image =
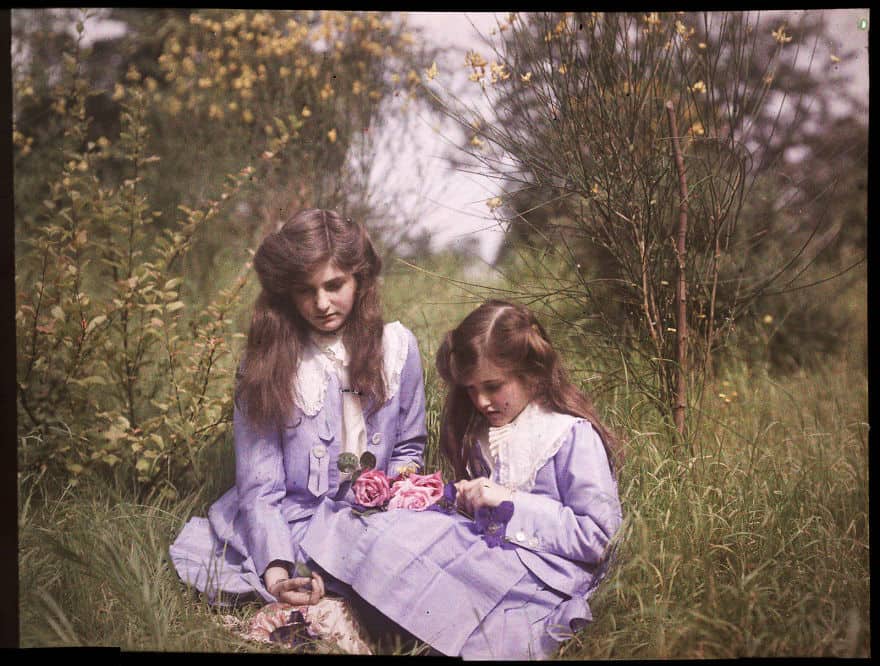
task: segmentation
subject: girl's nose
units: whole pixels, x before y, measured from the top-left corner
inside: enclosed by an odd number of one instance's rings
[[[477,393],[475,400],[476,407],[482,411],[490,406],[491,402],[487,394],[481,393]]]
[[[328,294],[322,290],[318,290],[315,297],[315,307],[319,312],[323,312],[329,309],[330,304],[330,300]]]

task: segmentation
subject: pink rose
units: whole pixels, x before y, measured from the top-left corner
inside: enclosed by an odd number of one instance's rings
[[[415,485],[410,478],[405,478],[404,480],[396,482],[391,490],[392,495],[388,505],[388,509],[408,509],[418,511],[424,510],[436,502],[439,497],[432,487]]]
[[[431,491],[432,503],[443,496],[444,484],[441,475],[441,471],[428,475],[423,475],[412,473],[407,477],[415,486],[427,488]],[[394,493],[392,487],[392,494]]]
[[[367,507],[375,507],[383,505],[391,495],[391,491],[388,479],[384,473],[380,470],[370,469],[360,474],[353,485],[354,494],[357,501],[360,505]]]

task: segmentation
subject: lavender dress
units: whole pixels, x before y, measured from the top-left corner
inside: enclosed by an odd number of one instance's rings
[[[604,574],[608,560],[606,550],[621,521],[621,510],[615,482],[600,438],[589,422],[566,415],[553,414],[531,404],[512,426],[519,433],[497,448],[482,440],[481,463],[489,462],[491,477],[509,487],[528,488],[515,493],[513,515],[506,527],[506,546],[490,546],[471,520],[455,512],[395,510],[358,517],[347,503],[325,500],[314,514],[301,548],[326,572],[348,584],[367,602],[442,654],[470,659],[524,659],[549,657],[573,631],[592,619],[587,600]]]
[[[292,564],[306,560],[299,547],[311,518],[323,499],[334,495],[339,488],[340,474],[335,463],[342,450],[342,395],[339,380],[316,347],[310,346],[303,355],[295,389],[296,407],[282,430],[260,430],[252,426],[237,408],[234,415],[236,483],[210,507],[207,518],[191,517],[170,548],[171,559],[181,579],[208,595],[209,602],[220,605],[234,601],[237,596],[258,596],[268,602],[276,600],[264,587],[261,576],[271,561],[279,560]],[[427,435],[425,424],[425,400],[421,359],[414,334],[397,322],[386,325],[383,335],[383,369],[390,398],[376,413],[365,417],[367,449],[376,456],[377,468],[394,472],[397,467],[413,463],[420,466]]]

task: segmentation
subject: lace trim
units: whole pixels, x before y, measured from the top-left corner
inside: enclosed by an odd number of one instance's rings
[[[530,403],[513,422],[497,428],[487,428],[488,453],[492,456],[493,475],[498,483],[512,489],[528,492],[533,489],[537,473],[560,449],[569,430],[580,419],[574,416],[552,412],[535,403]]]
[[[309,416],[315,416],[323,407],[327,388],[331,375],[336,373],[335,364],[316,344],[309,344],[304,351],[292,389],[296,406]],[[408,342],[406,330],[401,323],[396,321],[385,325],[383,332],[383,365],[382,370],[386,385],[386,399],[391,400],[399,389],[403,370],[408,353]]]

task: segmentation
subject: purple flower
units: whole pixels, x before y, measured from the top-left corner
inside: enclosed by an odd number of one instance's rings
[[[482,534],[489,547],[499,547],[512,548],[513,546],[506,543],[505,538],[506,527],[513,515],[515,505],[510,501],[505,501],[494,507],[479,507],[476,511],[474,519],[477,532]]]
[[[457,509],[455,503],[457,492],[455,485],[451,482],[444,484],[443,495],[436,502],[429,507],[429,509],[438,510],[448,514],[454,513]]]

